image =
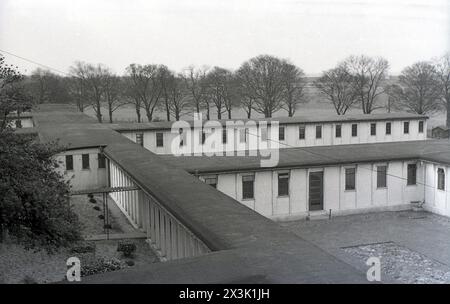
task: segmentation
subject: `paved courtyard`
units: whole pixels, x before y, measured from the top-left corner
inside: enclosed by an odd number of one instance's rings
[[[330,220],[316,220],[308,221],[304,220],[281,223],[281,225],[314,244],[365,273],[369,267],[364,264],[369,256],[377,256],[381,258],[381,281],[385,283],[450,283],[450,219],[426,212],[402,211],[400,212],[387,212],[335,217]]]

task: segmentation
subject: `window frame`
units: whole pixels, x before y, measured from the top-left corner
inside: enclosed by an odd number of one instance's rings
[[[255,175],[253,174],[249,174],[247,175],[242,175],[241,179],[242,185],[242,200],[254,200],[255,180]],[[245,184],[246,185],[250,185],[250,181],[251,183],[251,187],[252,197],[244,195],[246,194]],[[247,179],[252,179],[250,180],[245,180]]]
[[[225,129],[223,126],[222,131],[222,144],[227,144],[228,138],[227,130],[226,126]]]
[[[156,132],[155,136],[156,138],[156,147],[159,148],[164,147],[164,132]],[[161,135],[161,137],[158,136]],[[161,141],[161,145],[160,143]]]
[[[285,141],[286,139],[285,137],[286,133],[285,135],[286,131],[285,126],[279,126],[279,128],[278,132],[279,130],[278,134],[279,132],[278,137],[279,141]]]
[[[345,177],[344,181],[345,181],[344,187],[345,191],[356,191],[356,167],[346,167],[345,170],[344,175],[345,173]],[[348,176],[351,176],[349,175],[353,175],[353,179],[351,183],[349,183]],[[348,173],[350,170],[354,172],[351,174]],[[353,185],[353,186],[351,185],[352,183]]]
[[[218,181],[218,176],[207,176],[203,178],[204,183],[216,189],[217,189]],[[212,180],[216,181],[213,183],[211,183]]]
[[[74,169],[74,163],[73,159],[74,159],[72,154],[68,154],[70,155],[65,155],[65,170],[68,171],[73,171]],[[67,164],[69,163],[68,160],[69,158],[70,160],[71,167],[69,170]]]
[[[82,170],[90,170],[90,154],[88,154],[84,153],[83,155],[82,153]],[[86,162],[85,164],[86,159],[85,159],[87,156],[87,166],[85,166]]]
[[[98,158],[98,169],[106,169],[106,158],[104,154],[100,153],[99,152],[97,156]]]
[[[335,127],[335,137],[337,138],[341,138],[342,136],[342,124],[336,124]]]
[[[376,169],[377,175],[377,179],[376,183],[377,185],[377,189],[380,189],[387,188],[387,165],[377,165],[377,171]],[[384,183],[380,185],[380,172],[382,172],[384,171],[383,178],[382,180]],[[384,167],[384,170],[378,170],[382,167]]]
[[[355,124],[351,124],[351,136],[353,137],[357,137],[358,135],[358,124],[354,123]]]
[[[277,175],[277,191],[278,197],[288,197],[290,193],[290,188],[289,190],[290,182],[290,173],[288,172],[278,172]],[[280,182],[286,182],[286,184],[282,187],[285,187],[286,192],[280,193]]]
[[[445,169],[441,167],[438,167],[437,170],[437,189],[443,191],[445,191]],[[440,172],[441,170],[442,174],[440,174]]]
[[[417,184],[417,164],[415,163],[410,163],[408,164],[407,165],[407,186],[416,186]],[[410,167],[411,167],[414,166],[415,170],[413,176],[413,180],[411,180],[412,176],[410,179]]]
[[[376,136],[376,123],[370,123],[370,135],[372,136]]]
[[[140,146],[144,146],[144,134],[143,132],[140,132],[136,133],[136,143],[140,145]]]
[[[299,140],[305,140],[306,136],[306,125],[302,124],[298,126],[299,134]]]
[[[392,133],[392,123],[390,122],[386,122],[385,127],[385,135],[391,135]],[[388,131],[389,129],[389,133]]]
[[[425,121],[421,120],[418,122],[418,133],[422,134],[423,132],[424,134],[424,122]]]
[[[316,125],[315,128],[316,126],[315,131],[315,138],[318,139],[322,139],[322,125]]]
[[[403,124],[403,134],[409,134],[410,129],[410,125],[409,121],[404,121]]]

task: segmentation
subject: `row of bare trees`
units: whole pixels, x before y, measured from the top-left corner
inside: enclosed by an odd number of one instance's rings
[[[135,109],[138,122],[142,121],[143,114],[149,122],[156,119],[155,112],[164,112],[166,120],[178,120],[184,115],[191,112],[203,112],[208,120],[215,112],[217,118],[232,118],[234,109],[242,108],[249,119],[254,112],[270,117],[279,110],[285,110],[288,116],[294,115],[299,103],[306,102],[306,88],[312,87],[321,98],[329,101],[339,115],[346,114],[349,109],[359,108],[365,115],[381,108],[392,110],[404,110],[421,114],[427,114],[446,109],[450,102],[450,55],[448,54],[438,60],[416,63],[404,69],[400,76],[388,77],[389,64],[386,59],[363,56],[350,56],[331,69],[323,72],[321,76],[308,83],[302,70],[287,60],[267,55],[262,55],[252,58],[245,62],[235,71],[219,67],[197,67],[191,66],[178,73],[174,72],[164,65],[150,64],[145,65],[130,64],[123,75],[118,75],[102,64],[95,65],[82,62],[75,62],[68,77],[60,77],[48,71],[38,69],[28,79],[30,89],[36,103],[51,102],[71,102],[76,104],[81,112],[91,106],[99,122],[103,122],[102,109],[107,109],[109,121],[113,122],[113,112],[127,104]]]
[[[450,104],[450,53],[432,61],[421,61],[405,68],[398,77],[392,77],[388,79],[388,61],[382,58],[372,58],[365,56],[351,56],[332,69],[326,71],[313,83],[322,95],[331,102],[335,109],[337,114],[345,114],[350,108],[360,107],[363,113],[368,114],[377,109],[387,107],[388,112],[392,109],[403,110],[419,114],[431,114],[448,108]],[[379,102],[379,97],[382,93],[388,97],[387,105]],[[447,124],[450,124],[450,111],[447,111]]]

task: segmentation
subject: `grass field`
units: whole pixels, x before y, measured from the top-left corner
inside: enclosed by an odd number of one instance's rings
[[[326,114],[336,114],[332,104],[321,98],[317,93],[310,90],[307,93],[306,98],[307,102],[298,105],[294,116],[316,116]],[[135,110],[131,104],[120,108],[113,113],[113,122],[137,122],[137,118]],[[435,126],[445,124],[446,116],[444,111],[431,115],[428,124],[428,128],[430,129]],[[164,109],[156,109],[152,120],[166,120],[166,115]],[[240,108],[235,108],[232,112],[232,118],[246,118],[246,112]],[[287,112],[285,110],[281,110],[273,114],[274,117],[280,117],[287,116]],[[109,121],[108,114],[106,108],[102,109],[103,118],[105,122]],[[180,118],[187,120],[193,120],[193,113],[189,113]],[[347,112],[355,114],[361,113],[361,108],[353,108]],[[382,105],[386,104],[386,96],[381,95],[378,103]],[[92,108],[88,108],[85,113],[95,118],[95,114]],[[252,111],[252,118],[260,118],[264,117],[262,114]],[[216,112],[214,107],[211,107],[211,119],[217,118]],[[143,109],[141,111],[142,122],[148,122],[148,120]],[[386,109],[379,109],[374,112],[380,113],[386,112]],[[222,118],[227,118],[226,114],[222,114]]]

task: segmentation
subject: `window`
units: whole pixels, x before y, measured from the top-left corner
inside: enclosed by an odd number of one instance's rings
[[[340,125],[336,125],[335,128],[335,136],[336,138],[340,138],[341,136],[341,130],[342,126]]]
[[[299,139],[305,139],[305,125],[300,125],[299,128]]]
[[[285,139],[285,127],[279,127],[279,139],[280,141],[284,141]]]
[[[443,168],[438,168],[437,173],[438,178],[437,182],[437,186],[439,190],[445,190],[445,173]]]
[[[424,123],[423,121],[419,121],[418,131],[419,133],[423,133],[424,129]]]
[[[371,123],[370,128],[370,132],[371,136],[375,136],[376,134],[376,123]]]
[[[318,139],[322,138],[322,126],[318,125],[320,126],[316,126],[316,138]]]
[[[143,146],[143,133],[137,133],[136,136],[136,143],[142,146]]]
[[[381,166],[377,166],[377,188],[385,188],[387,183],[387,166],[383,166],[385,165]]]
[[[228,129],[224,128],[222,130],[222,143],[225,144],[227,143],[227,130]]]
[[[409,122],[404,122],[404,134],[409,134]]]
[[[357,124],[352,124],[351,128],[352,130],[352,137],[356,137],[357,135]]]
[[[82,154],[82,169],[88,169],[90,168],[89,159],[89,154]]]
[[[391,135],[391,122],[387,122],[386,125],[386,132],[385,130],[386,135]]]
[[[106,159],[104,155],[100,153],[98,153],[98,168],[102,169],[105,168],[106,168]]]
[[[415,185],[416,183],[416,178],[417,168],[416,164],[408,164],[407,169],[407,185]]]
[[[278,173],[278,196],[288,196],[289,194],[289,173]]]
[[[253,199],[254,197],[254,175],[248,175],[242,177],[242,198],[245,199]]]
[[[156,135],[156,146],[158,147],[162,147],[164,146],[163,133],[159,132],[157,132]]]
[[[213,187],[213,188],[217,188],[217,176],[212,176],[214,177],[205,177],[204,180],[205,183]]]
[[[356,169],[354,168],[346,168],[345,171],[345,190],[355,190],[355,173]]]
[[[65,158],[65,166],[67,171],[73,170],[73,155],[66,155]]]

